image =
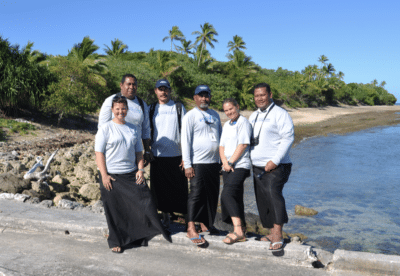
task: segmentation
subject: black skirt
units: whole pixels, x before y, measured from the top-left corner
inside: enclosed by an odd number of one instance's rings
[[[157,212],[150,190],[146,184],[136,185],[136,171],[125,174],[109,174],[116,181],[112,181],[112,190],[108,191],[104,188],[100,174],[99,172],[101,196],[103,203],[109,231],[108,243],[110,248],[119,246],[122,247],[132,243],[146,245],[148,240],[161,233],[168,241],[172,242],[170,237],[167,233],[159,220]]]
[[[273,228],[275,223],[282,225],[288,222],[288,218],[285,204],[285,200],[282,193],[283,188],[285,183],[288,181],[291,171],[292,163],[281,164],[275,169],[263,175],[260,180],[257,176],[264,171],[264,167],[259,167],[253,166],[253,173],[255,196],[261,222],[264,228]]]
[[[214,223],[218,202],[220,183],[220,174],[219,176],[220,167],[220,163],[214,163],[210,164],[192,164],[195,172],[195,177],[190,180],[190,191],[188,201],[188,222],[201,222],[209,229]]]
[[[181,156],[176,157],[157,157],[151,162],[150,175],[151,183],[150,187],[155,199],[156,205],[158,210],[168,213],[175,212],[185,214],[187,213],[188,187],[188,181],[183,172],[179,166],[182,160]]]
[[[243,184],[245,180],[250,174],[250,169],[239,168],[234,170],[234,172],[227,172],[223,171],[223,180],[224,184],[223,189],[221,195],[221,211],[222,221],[229,224],[233,224],[232,223],[231,217],[239,217],[241,220],[242,226],[245,226],[244,205],[243,199],[244,189]]]

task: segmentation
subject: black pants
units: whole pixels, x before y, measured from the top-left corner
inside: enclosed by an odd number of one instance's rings
[[[193,164],[192,166],[195,172],[195,177],[190,180],[190,191],[188,199],[188,222],[201,222],[208,228],[214,224],[218,202],[220,179],[219,173],[220,167],[220,163],[214,163],[210,164]]]
[[[222,221],[226,223],[232,224],[231,217],[239,217],[241,220],[242,226],[245,226],[244,208],[244,204],[243,199],[244,189],[243,184],[245,180],[250,174],[250,169],[239,168],[234,170],[234,172],[223,172],[223,180],[224,184],[223,189],[221,195],[221,209]]]
[[[169,213],[175,212],[185,214],[187,213],[188,189],[188,183],[187,179],[179,166],[182,160],[181,155],[176,157],[155,157],[150,166],[151,191],[153,193],[156,204],[158,210]]]
[[[254,187],[257,205],[261,222],[264,228],[273,228],[274,224],[283,224],[288,222],[288,218],[284,198],[282,192],[285,183],[288,181],[291,170],[292,164],[281,164],[274,170],[264,174],[259,180],[257,175],[264,171],[264,167],[259,167],[253,166]]]

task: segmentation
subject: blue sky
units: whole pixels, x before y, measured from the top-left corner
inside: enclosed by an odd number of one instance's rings
[[[148,51],[152,48],[166,50],[170,50],[170,41],[162,42],[163,37],[167,36],[172,26],[177,25],[188,39],[194,41],[195,37],[192,32],[200,29],[200,25],[206,22],[212,23],[219,34],[214,49],[209,49],[213,57],[221,61],[226,61],[227,45],[234,35],[242,36],[247,45],[246,54],[251,56],[254,61],[264,68],[273,69],[280,67],[294,71],[300,71],[308,65],[318,64],[318,57],[324,54],[334,66],[336,70],[345,73],[344,82],[369,83],[375,79],[380,83],[386,81],[386,89],[400,101],[400,76],[399,72],[400,56],[400,0],[363,1],[342,0],[332,1],[317,0],[243,1],[208,0],[198,1],[158,1],[154,0],[138,1],[72,0],[67,1],[29,0],[0,0],[0,35],[11,42],[24,46],[29,40],[35,43],[33,48],[52,55],[66,55],[75,43],[82,41],[83,37],[89,35],[100,48],[97,53],[103,54],[104,44],[110,45],[111,40],[118,38],[128,45],[130,51]]]

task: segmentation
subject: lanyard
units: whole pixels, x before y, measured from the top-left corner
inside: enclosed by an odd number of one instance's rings
[[[258,139],[260,135],[263,124],[270,111],[272,110],[275,105],[276,104],[272,103],[271,107],[270,107],[265,116],[260,127],[259,133],[258,133],[257,137],[254,137],[254,135],[252,136],[256,139]],[[253,127],[253,131],[255,129],[255,125],[257,121],[258,115],[260,114],[259,111],[255,119]]]

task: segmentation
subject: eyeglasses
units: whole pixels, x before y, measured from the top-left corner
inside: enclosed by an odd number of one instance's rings
[[[113,102],[115,102],[121,99],[124,100],[126,100],[126,97],[121,95],[117,95],[113,98]]]

